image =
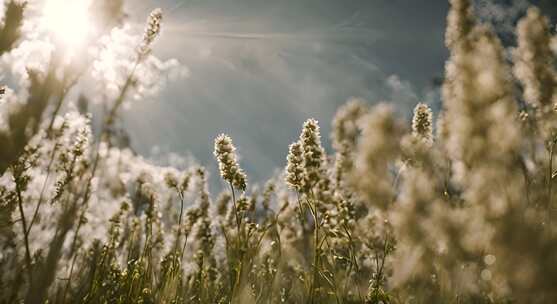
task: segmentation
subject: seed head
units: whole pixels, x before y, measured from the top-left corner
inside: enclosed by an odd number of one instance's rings
[[[303,153],[304,183],[304,188],[309,189],[319,181],[323,174],[323,166],[325,154],[324,150],[321,144],[320,129],[317,120],[313,119],[309,119],[304,123],[300,139],[301,146]]]
[[[197,183],[196,187],[198,192],[199,197],[199,201],[198,206],[200,216],[207,216],[210,204],[209,193],[207,187],[207,175],[205,169],[202,167],[198,167],[195,172],[197,177],[196,181]]]
[[[227,192],[223,192],[217,197],[216,202],[216,213],[221,217],[225,217],[231,199],[231,195]]]
[[[292,143],[289,148],[289,152],[287,158],[286,176],[285,180],[287,185],[294,190],[301,191],[303,183],[304,178],[303,159],[303,153],[301,145],[299,142]]]
[[[90,129],[86,127],[81,129],[80,129],[74,142],[72,149],[72,154],[78,157],[82,156],[85,152],[86,151],[88,146],[90,133]]]
[[[231,138],[225,134],[221,134],[215,139],[214,154],[219,164],[220,176],[226,181],[230,183],[235,187],[245,192],[247,180],[246,175],[239,166],[237,159],[236,152],[235,154],[236,149],[232,143]]]
[[[382,103],[377,105],[361,120],[362,128],[362,136],[359,142],[351,176],[351,182],[363,197],[367,199],[368,203],[380,208],[387,208],[391,201],[394,195],[394,191],[391,180],[388,179],[390,166],[400,153],[399,144],[403,129],[395,117],[393,108],[386,104]]]
[[[550,43],[552,36],[548,19],[542,15],[538,8],[533,7],[528,10],[527,16],[520,20],[517,26],[518,47],[515,51],[515,63],[514,72],[517,78],[522,84],[524,88],[524,98],[526,102],[543,110],[545,108],[553,108],[553,104],[557,99],[557,95],[555,87],[557,82],[557,74],[552,63],[555,61],[555,57],[550,47]]]
[[[156,38],[160,34],[162,18],[163,18],[162,12],[163,11],[159,8],[152,10],[147,20],[147,24],[144,32],[142,44],[139,48],[139,55],[143,58],[151,52],[151,46]]]
[[[452,49],[466,42],[466,37],[472,30],[476,22],[473,13],[473,8],[469,0],[450,0],[451,8],[447,20],[447,29],[445,35],[446,44],[449,49]]]
[[[369,111],[367,105],[362,101],[358,99],[351,99],[344,105],[338,109],[333,120],[332,125],[333,130],[331,136],[333,147],[338,151],[346,147],[353,148],[356,144],[356,140],[360,133],[360,130],[358,124],[359,119]]]
[[[431,144],[433,140],[432,121],[432,112],[428,105],[422,103],[418,103],[414,110],[414,114],[412,124],[412,133],[414,137],[421,140],[427,144]]]
[[[173,189],[178,187],[178,180],[176,176],[173,172],[168,172],[164,175],[164,179],[166,186]]]

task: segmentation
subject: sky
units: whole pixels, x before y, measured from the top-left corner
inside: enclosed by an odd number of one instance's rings
[[[214,138],[220,133],[227,133],[232,137],[240,155],[240,162],[252,181],[261,182],[273,175],[285,165],[288,145],[297,140],[303,122],[311,116],[320,122],[324,144],[330,153],[329,138],[331,120],[337,108],[352,97],[363,98],[370,104],[385,101],[393,104],[402,117],[408,118],[416,103],[425,102],[436,108],[440,106],[439,87],[448,53],[444,45],[444,33],[448,4],[447,0],[352,0],[348,1],[332,0],[189,0],[185,1],[167,0],[134,1],[127,9],[131,19],[143,20],[152,8],[161,7],[166,14],[162,34],[154,50],[159,58],[177,58],[187,71],[187,76],[168,82],[159,95],[138,102],[123,115],[135,150],[144,155],[154,157],[171,153],[183,156],[190,155],[216,173],[216,164],[212,155]],[[483,21],[492,23],[507,45],[513,45],[512,27],[531,2],[541,6],[546,14],[557,16],[557,1],[549,0],[476,0],[478,13]]]

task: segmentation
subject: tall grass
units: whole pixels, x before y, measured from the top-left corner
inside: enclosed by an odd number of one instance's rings
[[[214,153],[225,188],[215,197],[208,192],[206,170],[197,164],[182,170],[154,165],[119,144],[117,122],[122,106],[138,88],[139,70],[150,60],[152,46],[160,32],[163,14],[157,9],[149,16],[145,33],[129,55],[131,62],[113,99],[107,98],[107,111],[96,134],[92,131],[90,114],[59,110],[74,83],[54,56],[45,71],[29,70],[27,94],[27,102],[6,102],[0,141],[0,303],[465,303],[557,303],[557,225],[553,190],[557,171],[554,161],[557,138],[557,75],[549,21],[534,7],[517,25],[518,45],[509,57],[490,28],[475,19],[469,0],[451,0],[446,39],[450,53],[443,90],[443,110],[434,114],[426,103],[416,105],[411,125],[397,117],[389,104],[372,105],[353,99],[339,109],[333,121],[332,154],[322,147],[319,123],[310,118],[301,127],[300,138],[285,150],[285,171],[260,187],[249,185],[230,136],[218,135],[214,142]],[[0,32],[0,54],[12,52],[24,38],[19,36],[26,5],[10,1]],[[122,18],[112,10],[113,21]]]

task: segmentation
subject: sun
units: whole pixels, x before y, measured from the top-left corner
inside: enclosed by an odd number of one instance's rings
[[[89,36],[92,32],[92,24],[89,12],[90,1],[82,0],[47,0],[44,5],[43,10],[43,24],[54,37],[57,43],[60,43],[70,50],[83,46]]]

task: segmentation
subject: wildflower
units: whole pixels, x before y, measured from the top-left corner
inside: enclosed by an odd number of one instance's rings
[[[210,200],[209,195],[207,188],[207,181],[205,169],[201,167],[196,169],[197,181],[197,191],[199,191],[199,202],[198,206],[199,210],[201,216],[207,216],[210,204]]]
[[[517,150],[520,143],[520,136],[516,118],[517,114],[516,103],[512,95],[512,85],[508,76],[510,72],[505,63],[502,47],[496,36],[485,27],[477,27],[470,36],[473,42],[470,50],[465,52],[456,50],[452,58],[456,81],[448,84],[454,88],[453,94],[445,98],[446,115],[449,134],[448,149],[454,160],[463,162],[463,168],[470,168],[476,165],[485,164],[492,160],[500,164],[508,162],[506,166],[510,166],[513,159],[512,152]]]
[[[240,214],[245,212],[248,211],[249,207],[249,201],[247,197],[243,195],[237,200],[237,212],[241,213]]]
[[[463,48],[458,43],[452,45],[450,59],[447,70],[448,78],[444,85],[444,93],[445,122],[448,134],[445,153],[450,157],[452,168],[452,180],[462,191],[460,197],[465,203],[465,207],[454,210],[430,209],[439,216],[447,218],[436,220],[448,224],[439,235],[445,234],[449,236],[445,242],[460,242],[461,246],[451,246],[452,258],[461,257],[480,257],[487,251],[498,253],[497,248],[509,256],[521,250],[512,243],[502,244],[499,240],[523,230],[510,232],[505,221],[516,223],[522,222],[523,177],[516,168],[522,147],[522,136],[517,117],[517,103],[513,95],[513,85],[502,46],[496,35],[486,27],[477,25],[459,39],[466,40],[467,47]],[[455,266],[454,261],[443,261],[456,284],[478,282],[477,271],[474,275],[471,270],[466,282],[462,282],[461,269]],[[422,193],[408,191],[412,199],[424,196],[427,192]],[[470,261],[469,270],[479,266],[476,261]],[[433,214],[425,214],[429,219]],[[498,275],[496,280],[503,280]],[[479,289],[478,285],[470,288]],[[436,224],[429,224],[432,228]]]
[[[268,181],[265,185],[263,193],[263,197],[262,204],[264,210],[269,210],[272,197],[276,190],[276,186],[274,182],[272,181]]]
[[[543,136],[547,139],[557,131],[557,125],[555,122],[555,113],[554,108],[557,103],[557,72],[554,67],[555,60],[555,56],[550,46],[552,37],[550,29],[549,20],[540,13],[539,9],[534,7],[529,9],[527,15],[518,23],[517,28],[518,46],[514,53],[514,57],[515,65],[513,70],[516,77],[521,83],[524,89],[523,97],[525,101],[536,109],[535,113],[537,117],[538,128],[542,131]]]
[[[391,107],[385,104],[379,104],[373,108],[371,112],[362,118],[362,136],[358,146],[354,166],[351,176],[352,183],[368,201],[368,203],[384,208],[391,202],[394,194],[392,187],[392,182],[390,178],[389,166],[392,161],[396,159],[399,153],[399,143],[402,132],[402,128],[394,117],[394,113]]]
[[[445,43],[447,47],[451,52],[451,56],[455,56],[459,50],[466,50],[470,48],[470,41],[469,36],[476,24],[475,18],[473,16],[473,9],[470,0],[450,0],[451,5],[451,9],[447,18],[447,27],[445,35]],[[457,81],[456,80],[458,72],[453,61],[449,60],[446,64],[446,69],[445,82],[442,89],[443,97],[444,100],[451,98],[457,93],[452,84]]]
[[[303,159],[304,179],[303,184],[304,190],[308,191],[316,184],[320,181],[323,176],[325,152],[321,144],[320,132],[318,122],[314,119],[309,119],[304,123],[301,135],[299,140],[303,154]]]
[[[337,152],[335,156],[335,159],[333,171],[333,178],[335,187],[339,190],[344,189],[344,181],[346,173],[350,172],[353,167],[353,163],[352,158],[350,154],[350,148],[348,147],[348,143],[344,142],[341,147]]]
[[[235,152],[236,150],[230,137],[224,134],[221,134],[215,139],[214,154],[218,161],[220,173],[222,178],[233,186],[245,192],[247,180],[246,175],[239,166]]]
[[[185,218],[185,222],[183,226],[183,230],[185,235],[189,235],[192,231],[193,227],[198,221],[201,217],[200,215],[199,208],[191,208],[186,211]]]
[[[173,189],[178,187],[178,180],[176,176],[173,172],[168,172],[164,175],[164,179],[166,186]]]
[[[301,145],[298,141],[294,143],[289,146],[289,152],[287,157],[286,178],[286,183],[291,189],[301,192],[304,178],[303,163],[303,153]]]
[[[187,172],[189,173],[184,173],[181,179],[181,181],[179,187],[181,190],[182,191],[186,191],[186,189],[188,189],[190,183],[191,177],[191,173]]]
[[[366,104],[360,99],[351,99],[344,105],[338,109],[334,117],[331,136],[332,144],[336,152],[334,160],[334,167],[332,171],[332,178],[337,192],[344,192],[342,185],[345,173],[350,171],[352,167],[352,155],[357,143],[357,139],[361,132],[358,123],[362,116],[368,113],[369,110]]]
[[[390,219],[397,234],[397,239],[403,245],[413,249],[409,251],[403,248],[397,252],[401,260],[412,260],[412,254],[417,251],[424,252],[418,265],[413,266],[417,268],[409,271],[408,267],[395,267],[393,278],[396,284],[421,275],[425,277],[430,275],[433,271],[434,260],[436,257],[437,241],[436,237],[439,233],[438,229],[431,231],[436,227],[437,215],[433,210],[441,210],[444,215],[449,212],[443,208],[448,205],[439,200],[435,189],[437,180],[435,176],[422,167],[409,167],[405,173],[405,177],[401,182],[401,191],[397,197],[397,201],[390,215]]]
[[[435,136],[436,140],[440,141],[444,143],[447,139],[448,137],[448,133],[447,120],[445,116],[446,116],[444,112],[440,112],[442,113],[439,113],[436,122],[436,132]]]
[[[216,212],[218,216],[223,217],[225,216],[228,209],[229,203],[231,199],[231,195],[227,192],[221,192],[217,198],[216,201]]]
[[[90,128],[86,127],[80,130],[75,140],[74,144],[72,148],[72,154],[78,157],[82,156],[85,152],[87,148],[88,140],[89,142]]]
[[[527,102],[540,108],[545,106],[552,105],[553,98],[557,98],[555,93],[557,82],[556,78],[557,76],[552,64],[555,60],[555,56],[550,48],[551,35],[549,21],[546,17],[542,16],[538,8],[533,7],[529,9],[527,15],[517,24],[518,47],[515,51],[515,66],[514,71],[517,78],[521,81],[524,86],[524,97]]]
[[[189,185],[191,177],[191,173],[183,173],[181,178],[179,179],[176,174],[172,171],[169,171],[164,174],[164,181],[167,187],[171,189],[175,189],[181,196],[186,191]]]
[[[209,218],[205,217],[200,220],[196,231],[195,238],[199,243],[200,249],[206,256],[210,256],[215,242],[214,237],[211,230],[211,222]]]
[[[422,103],[418,103],[414,110],[414,114],[412,124],[412,133],[414,137],[421,140],[428,145],[432,143],[433,139],[432,122],[432,112],[430,108],[426,104]]]
[[[469,0],[450,0],[451,6],[447,20],[447,27],[445,39],[448,48],[452,49],[466,42],[466,36],[471,32],[475,25],[475,19],[473,16],[473,8]]]
[[[147,20],[147,25],[143,36],[143,40],[138,50],[140,58],[146,57],[151,51],[151,46],[156,38],[160,34],[162,18],[163,17],[161,8],[157,8],[151,12]]]
[[[332,125],[333,130],[331,136],[333,146],[337,151],[342,149],[345,145],[351,148],[355,146],[357,137],[359,136],[358,120],[368,112],[368,107],[361,99],[351,99],[344,105],[338,109],[333,120]]]

